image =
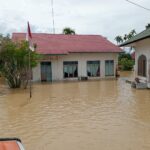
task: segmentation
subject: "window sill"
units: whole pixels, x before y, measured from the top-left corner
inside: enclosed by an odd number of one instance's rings
[[[70,80],[78,80],[78,77],[68,77],[70,78],[66,78],[62,79],[65,81]]]
[[[114,75],[105,75],[105,77],[114,77]]]
[[[88,78],[98,78],[102,76],[100,76],[88,76]]]

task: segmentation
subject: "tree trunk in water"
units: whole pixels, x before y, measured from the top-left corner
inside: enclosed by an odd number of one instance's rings
[[[10,88],[20,88],[21,86],[21,81],[20,77],[12,76],[14,77],[10,76],[9,76],[5,79],[7,79],[8,84]]]

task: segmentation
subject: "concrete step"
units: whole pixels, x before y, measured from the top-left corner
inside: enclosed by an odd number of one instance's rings
[[[136,83],[136,88],[139,89],[146,89],[147,87],[147,83]]]

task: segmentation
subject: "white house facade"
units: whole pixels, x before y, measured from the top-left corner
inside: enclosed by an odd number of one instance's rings
[[[36,42],[37,47],[36,51],[43,56],[36,67],[32,71],[32,77],[33,81],[41,81],[50,82],[55,81],[74,80],[91,79],[112,78],[116,78],[116,71],[118,63],[118,55],[121,51],[121,49],[115,45],[110,42],[102,36],[86,35],[60,35],[38,34],[33,34],[33,40],[35,44]],[[13,41],[23,40],[26,34],[20,33],[13,33]]]
[[[150,29],[148,29],[144,31],[134,37],[121,45],[122,46],[133,46],[135,50],[135,77],[139,79],[142,82],[147,84],[147,87],[150,87]]]
[[[33,69],[33,79],[34,81],[38,81],[45,80],[46,81],[48,77],[42,78],[42,65],[44,65],[44,63],[49,63],[49,67],[51,71],[48,73],[51,74],[49,80],[52,81],[72,80],[77,80],[81,77],[88,77],[88,79],[92,79],[109,78],[115,78],[116,74],[116,67],[118,63],[118,54],[116,53],[91,53],[93,54],[87,53],[77,53],[75,54],[64,55],[56,56],[47,56],[47,59],[43,60],[44,61],[39,62],[38,66]]]
[[[150,38],[148,39],[146,39],[138,42],[136,45],[135,61],[136,62],[135,64],[136,72],[136,76],[144,80],[145,80],[150,83]],[[143,59],[143,63],[144,67],[141,73],[140,66],[140,60]]]

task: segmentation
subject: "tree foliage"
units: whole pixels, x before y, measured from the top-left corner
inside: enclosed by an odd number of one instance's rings
[[[119,59],[118,57],[119,61],[123,58],[126,58],[130,60],[132,59],[131,55],[128,53],[120,53],[119,55]]]
[[[30,52],[29,46],[28,42],[24,41],[17,43],[12,42],[10,38],[8,37],[1,37],[0,44],[1,42],[0,49],[0,71],[2,75],[3,76],[4,76],[7,81],[10,88],[20,88],[21,86],[26,87],[28,83],[29,76],[31,71],[29,71],[29,50],[31,55],[30,59],[31,61],[31,68],[35,67],[37,65],[37,61],[39,57],[39,55],[34,52],[31,51]]]
[[[123,53],[119,54],[119,60],[118,58],[119,62],[119,65],[121,70],[123,70],[127,71],[128,69],[128,71],[133,69],[134,64],[134,60],[132,60],[132,58],[130,54],[128,53]]]
[[[67,27],[63,29],[63,34],[75,35],[75,31],[72,29],[68,27]]]
[[[135,29],[134,28],[133,30],[131,30],[128,34],[124,34],[124,36],[119,36],[121,35],[116,36],[115,39],[118,45],[119,44],[120,44],[130,39],[137,34],[136,33]]]
[[[123,43],[123,39],[122,36],[119,35],[115,37],[115,39],[117,43],[118,44]]]
[[[145,27],[146,29],[150,29],[150,23],[148,23]]]
[[[133,30],[131,30],[128,34],[124,34],[124,36],[119,35],[115,37],[115,42],[116,40],[117,44],[120,44],[130,39],[137,34],[134,28]],[[144,27],[147,29],[145,30],[150,29],[150,23],[149,23]]]

